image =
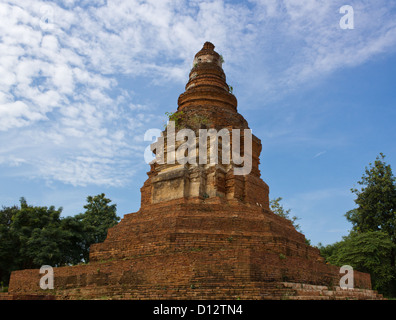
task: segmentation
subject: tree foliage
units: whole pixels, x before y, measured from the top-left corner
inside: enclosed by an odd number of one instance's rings
[[[372,279],[374,289],[389,293],[389,286],[391,281],[394,277],[393,270],[391,266],[391,251],[394,245],[387,234],[381,231],[369,231],[367,232],[352,232],[341,241],[325,247],[320,246],[321,253],[326,259],[326,261],[337,266],[350,265],[356,270],[370,274]]]
[[[362,187],[350,189],[356,196],[355,202],[357,207],[349,211],[345,215],[348,221],[352,223],[352,230],[349,235],[339,242],[325,247],[321,246],[321,254],[330,262],[338,265],[349,264],[357,269],[371,274],[373,285],[377,290],[390,296],[396,296],[396,270],[395,266],[396,244],[396,180],[392,172],[391,166],[384,161],[385,157],[381,152],[374,162],[367,166],[361,180],[357,183]]]
[[[93,197],[87,197],[87,203],[84,207],[86,212],[70,217],[61,217],[62,208],[33,206],[28,204],[24,198],[20,198],[20,206],[4,207],[0,211],[0,282],[8,283],[11,271],[20,269],[39,268],[43,265],[60,266],[77,264],[81,262],[88,262],[89,252],[89,246],[94,243],[103,242],[107,234],[107,230],[120,220],[116,215],[116,204],[110,204],[111,200],[106,198],[104,194]]]
[[[111,200],[106,198],[104,193],[93,197],[88,195],[87,200],[87,204],[84,206],[85,212],[76,216],[76,219],[82,223],[84,236],[83,257],[84,261],[88,262],[89,256],[89,248],[91,244],[103,242],[107,235],[107,230],[117,224],[120,218],[116,214],[116,204],[110,204]]]
[[[290,221],[297,231],[302,232],[301,228],[299,224],[298,225],[296,221],[300,219],[296,216],[290,216],[291,209],[284,209],[283,205],[279,204],[282,199],[283,198],[279,197],[278,198],[270,200],[270,207],[273,213],[277,215]],[[311,245],[311,240],[307,239],[304,240],[307,245]]]
[[[295,230],[301,231],[300,225],[295,222],[299,219],[299,218],[295,216],[290,217],[290,215],[291,209],[284,209],[280,202],[282,199],[282,197],[278,197],[278,198],[270,200],[270,207],[272,211],[273,212],[277,215],[286,219],[292,222],[293,226],[297,229]]]
[[[381,230],[389,235],[394,243],[396,243],[395,235],[396,229],[396,189],[395,178],[392,173],[391,166],[386,164],[384,161],[385,156],[381,153],[377,158],[374,164],[369,163],[370,167],[365,169],[365,173],[362,178],[358,183],[363,188],[359,189],[354,188],[350,190],[358,197],[354,200],[358,207],[346,213],[347,220],[351,222],[354,230],[362,232],[373,231],[377,231]]]

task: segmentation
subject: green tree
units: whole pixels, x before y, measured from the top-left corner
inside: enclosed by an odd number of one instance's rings
[[[2,210],[0,210],[0,282],[7,284],[9,279],[10,271],[16,268],[16,265],[14,261],[15,253],[16,246],[17,244],[15,240],[12,236],[10,231],[13,215],[14,217],[19,210],[19,207],[15,206],[11,207],[2,207]]]
[[[290,221],[297,231],[302,232],[300,225],[295,222],[300,219],[296,216],[290,216],[291,209],[284,209],[280,202],[283,198],[279,197],[278,198],[270,200],[270,207],[272,211],[273,212],[277,215]],[[307,245],[311,245],[311,240],[305,238],[305,242]]]
[[[365,172],[358,184],[362,187],[350,189],[356,196],[355,202],[357,207],[349,211],[345,215],[348,221],[352,223],[352,232],[340,242],[324,247],[320,247],[321,253],[329,262],[338,265],[349,264],[358,270],[370,273],[372,278],[373,287],[379,291],[389,296],[396,296],[396,271],[395,264],[396,242],[396,181],[390,165],[386,164],[384,155],[380,153],[373,164],[369,162],[369,167],[365,167]]]
[[[116,204],[110,204],[111,200],[107,198],[104,193],[91,197],[93,196],[87,196],[87,204],[83,207],[87,210],[85,212],[76,216],[77,219],[83,223],[84,241],[82,246],[83,250],[83,258],[86,263],[89,259],[89,248],[91,244],[103,242],[106,238],[108,229],[116,225],[120,219],[116,214]]]
[[[395,179],[390,165],[386,164],[384,160],[385,156],[381,153],[373,164],[370,163],[368,168],[366,167],[365,172],[358,184],[363,186],[359,189],[354,188],[350,190],[357,196],[355,202],[358,207],[345,213],[347,220],[351,222],[353,226],[353,230],[358,232],[379,231],[386,233],[394,244],[396,244],[396,188]],[[391,247],[390,258],[390,266],[395,267],[395,247]]]
[[[45,264],[56,266],[67,264],[76,261],[63,253],[74,245],[69,231],[61,228],[62,221],[60,217],[63,208],[55,209],[53,206],[49,207],[43,207],[28,205],[26,199],[20,198],[20,206],[4,207],[0,212],[0,278],[2,282],[8,283],[11,271],[20,269],[33,268],[38,268]]]
[[[62,259],[61,248],[63,244],[62,239],[62,235],[58,231],[62,208],[56,209],[52,206],[48,208],[28,205],[25,199],[21,198],[20,203],[21,207],[12,218],[12,223],[10,227],[11,236],[15,240],[18,254],[15,258],[16,264],[22,269],[39,267],[44,264],[54,265]]]
[[[356,270],[370,274],[372,280],[373,288],[387,294],[392,294],[392,281],[394,277],[393,269],[390,264],[391,258],[391,249],[395,247],[387,234],[381,231],[374,231],[360,232],[352,231],[348,236],[344,237],[342,241],[324,247],[320,245],[319,248],[326,261],[337,266],[350,265]]]
[[[110,204],[111,200],[106,198],[104,194],[87,198],[88,203],[84,206],[85,212],[76,216],[61,218],[62,208],[33,206],[28,204],[24,198],[20,198],[20,206],[4,207],[0,211],[0,282],[8,284],[10,273],[15,270],[31,268],[38,268],[44,265],[58,266],[78,264],[82,261],[88,262],[89,252],[89,246],[94,243],[101,242],[106,238],[108,228],[113,226],[120,220],[116,215],[116,204]]]
[[[324,246],[320,241],[317,246],[317,247],[320,251],[321,256],[325,258],[325,261],[330,263],[329,258],[331,256],[336,253],[342,243],[343,242],[338,242]]]
[[[301,226],[295,222],[300,219],[299,218],[295,216],[290,217],[290,215],[291,209],[284,209],[280,202],[282,199],[282,197],[278,197],[278,198],[270,200],[270,207],[272,211],[273,212],[277,215],[291,221],[293,225],[296,229],[297,230],[301,232]]]
[[[75,216],[70,216],[62,219],[60,225],[61,230],[63,231],[65,236],[68,241],[69,245],[63,247],[63,256],[65,261],[69,264],[74,265],[79,263],[84,260],[84,253],[87,249],[87,245],[85,239],[84,233],[85,229],[83,224],[79,218]]]

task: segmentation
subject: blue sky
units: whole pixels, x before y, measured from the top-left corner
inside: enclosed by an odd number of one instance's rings
[[[238,1],[207,0],[141,1],[16,1],[0,2],[0,205],[14,205],[23,195],[30,204],[63,207],[65,216],[82,212],[86,197],[104,192],[118,206],[118,216],[139,210],[140,204],[140,189],[147,177],[148,166],[144,161],[144,151],[149,143],[142,139],[147,129],[163,127],[166,111],[176,111],[178,97],[184,90],[195,53],[200,50],[205,41],[211,41],[225,60],[223,68],[238,100],[238,110],[247,120],[254,134],[262,140],[261,168],[262,178],[270,185],[270,198],[282,197],[284,206],[297,216],[303,232],[315,245],[319,242],[326,244],[341,240],[351,227],[343,215],[354,206],[354,195],[350,192],[362,175],[365,167],[382,151],[387,157],[386,161],[396,168],[396,151],[394,123],[396,118],[396,3],[392,1],[264,0]],[[354,29],[341,29],[340,7],[350,5],[354,10]]]

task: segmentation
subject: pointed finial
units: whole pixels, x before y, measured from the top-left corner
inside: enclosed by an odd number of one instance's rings
[[[214,50],[215,46],[210,42],[205,42],[203,48],[203,49],[210,50]]]

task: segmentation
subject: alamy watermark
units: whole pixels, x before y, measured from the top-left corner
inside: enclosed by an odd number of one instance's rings
[[[353,267],[352,267],[348,265],[345,265],[340,268],[340,273],[343,274],[345,273],[345,275],[341,277],[339,284],[339,286],[343,289],[353,289],[354,287],[354,272]]]
[[[42,290],[46,290],[50,289],[50,290],[54,289],[54,274],[53,269],[52,267],[48,265],[45,265],[40,268],[40,274],[44,274],[44,276],[42,276],[39,283],[40,287]]]
[[[246,175],[250,173],[252,168],[252,133],[250,129],[234,129],[230,130],[225,128],[218,131],[215,129],[200,129],[198,137],[192,129],[182,129],[175,132],[175,121],[169,121],[166,130],[166,147],[164,133],[158,129],[151,129],[147,130],[144,136],[144,141],[152,141],[153,137],[156,141],[146,148],[144,156],[146,163],[151,164],[155,163],[162,164],[175,164],[176,162],[180,164],[198,164],[202,165],[211,164],[221,164],[225,165],[234,164],[234,175]],[[221,154],[219,147],[221,142]],[[243,148],[243,156],[240,154]],[[151,154],[155,151],[155,157]]]
[[[339,24],[341,29],[354,29],[354,10],[352,6],[350,5],[345,5],[340,8],[340,14],[344,14],[340,20]]]

